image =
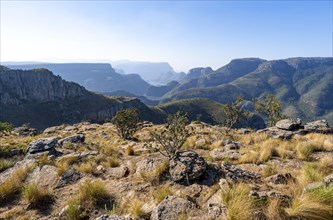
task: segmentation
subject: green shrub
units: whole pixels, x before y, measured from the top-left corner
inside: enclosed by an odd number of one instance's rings
[[[49,204],[53,202],[53,195],[48,191],[42,188],[39,188],[35,183],[31,183],[23,188],[23,197],[34,207],[42,207]]]
[[[139,110],[131,108],[129,108],[117,112],[113,119],[112,118],[112,123],[116,126],[117,132],[122,139],[127,139],[132,138],[136,131],[140,129],[141,127],[139,112]]]
[[[176,114],[170,115],[169,116],[166,124],[162,131],[154,131],[150,132],[150,134],[152,138],[159,146],[160,147],[153,148],[159,151],[162,155],[166,157],[171,158],[175,155],[185,142],[190,135],[190,133],[186,127],[187,121],[188,123],[187,117],[186,115],[182,115],[180,114],[182,113],[178,112]]]

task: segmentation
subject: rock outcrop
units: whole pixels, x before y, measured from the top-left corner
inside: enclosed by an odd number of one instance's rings
[[[196,153],[192,151],[182,151],[184,152],[179,152],[170,160],[169,167],[169,172],[172,179],[172,180],[177,182],[180,181],[189,181],[194,180],[200,177],[205,171],[207,167],[207,164],[203,158]]]

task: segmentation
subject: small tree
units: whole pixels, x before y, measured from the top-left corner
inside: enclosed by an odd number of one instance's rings
[[[268,126],[274,126],[276,123],[278,121],[286,117],[282,115],[282,106],[280,101],[272,94],[266,94],[262,100],[259,100],[255,99],[255,110],[264,115],[267,117],[268,117]]]
[[[186,116],[187,115],[183,115],[179,112],[175,113],[177,114],[170,115],[168,116],[167,121],[162,131],[154,131],[150,132],[151,136],[154,141],[156,141],[159,146],[160,147],[153,148],[159,151],[162,155],[171,159],[178,151],[180,149],[187,139],[189,137],[190,133],[186,127],[188,120]]]
[[[222,108],[226,116],[226,121],[225,125],[230,128],[231,128],[238,122],[240,118],[245,116],[248,114],[242,108],[243,101],[243,97],[242,96],[238,96],[236,100],[233,103],[229,104],[224,104]]]
[[[132,138],[135,133],[135,132],[141,128],[141,122],[139,114],[139,110],[131,108],[127,108],[129,109],[124,109],[120,111],[118,111],[112,120],[112,123],[116,126],[117,132],[122,138],[127,139]]]
[[[11,132],[13,129],[13,125],[11,123],[7,122],[0,122],[0,133],[11,133]]]

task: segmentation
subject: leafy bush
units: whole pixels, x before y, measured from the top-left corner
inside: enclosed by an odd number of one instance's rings
[[[259,100],[255,99],[255,107],[256,111],[257,111],[268,117],[268,125],[270,126],[274,126],[276,123],[278,121],[286,117],[282,115],[282,105],[280,101],[272,94],[266,94],[264,98],[261,100]]]
[[[223,106],[223,110],[226,116],[226,120],[225,125],[230,128],[231,128],[238,122],[241,117],[244,117],[248,114],[242,109],[243,97],[241,96],[239,96],[233,103],[229,104],[224,104]]]
[[[182,115],[180,114],[182,113],[178,112],[176,114],[170,115],[168,116],[166,124],[162,131],[154,131],[150,132],[150,134],[152,138],[160,147],[158,147],[154,148],[154,149],[159,151],[162,155],[166,157],[171,158],[175,155],[185,142],[190,135],[190,133],[186,127],[186,125],[188,121],[186,115]]]
[[[139,113],[139,110],[131,108],[129,108],[117,112],[113,119],[112,120],[113,124],[116,126],[117,132],[123,139],[128,139],[132,137],[135,133],[135,132],[141,128]]]
[[[0,133],[3,132],[11,132],[13,129],[13,125],[11,123],[5,122],[0,122]]]

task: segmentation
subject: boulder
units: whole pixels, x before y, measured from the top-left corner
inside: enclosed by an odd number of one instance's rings
[[[46,151],[50,151],[50,150],[54,149],[54,148],[58,142],[58,140],[54,137],[50,137],[48,138],[43,138],[35,140],[30,143],[28,147],[28,153],[33,154]]]
[[[44,134],[48,134],[55,133],[55,132],[60,130],[63,129],[63,126],[55,126],[47,128],[43,131]]]
[[[73,184],[75,183],[82,177],[80,172],[73,168],[71,168],[67,170],[60,176],[60,178],[55,187],[55,188],[59,188],[69,184]]]
[[[284,173],[280,174],[277,174],[270,176],[264,179],[268,182],[274,184],[287,184],[289,180],[293,179],[292,178],[292,175],[289,173]]]
[[[226,151],[225,149],[221,148],[215,148],[217,149],[213,149],[210,153],[210,155],[213,159],[217,160],[221,160],[225,158],[227,158],[231,160],[236,160],[241,156],[239,152],[236,150],[230,150]]]
[[[318,120],[316,121],[310,122],[305,124],[304,126],[304,130],[307,132],[322,133],[330,133],[332,132],[332,128],[330,128],[327,121],[325,120]]]
[[[306,186],[303,191],[303,192],[307,193],[305,192],[310,192],[320,188],[325,187],[325,184],[322,182],[313,182],[315,183],[311,183]]]
[[[292,119],[284,119],[277,122],[275,126],[280,129],[287,130],[292,130],[299,129],[301,126],[302,122],[300,118],[294,118]]]
[[[242,182],[255,181],[260,179],[261,175],[257,173],[250,171],[249,171],[242,169],[238,166],[223,161],[221,164],[221,169],[225,174],[225,178],[228,179],[229,179],[235,182]]]
[[[270,191],[257,191],[253,190],[251,191],[250,192],[250,196],[251,196],[257,199],[264,200],[268,199],[269,198],[277,198],[281,200],[282,201],[287,202],[291,200],[291,197],[287,195],[279,193],[280,192]]]
[[[126,217],[115,215],[110,215],[104,214],[94,220],[132,220],[132,218],[130,217]]]
[[[36,167],[33,171],[33,172],[28,175],[27,180],[28,183],[34,183],[39,187],[44,187],[53,188],[57,182],[58,181],[58,177],[57,168],[54,166],[49,165],[45,165],[41,167]]]
[[[21,127],[17,127],[13,129],[13,133],[18,136],[33,136],[37,135],[37,130],[35,128],[31,128],[27,126],[23,126]]]
[[[123,165],[119,167],[109,168],[108,171],[108,176],[111,177],[118,179],[126,177],[129,173],[130,171],[128,167]]]
[[[143,173],[150,172],[154,172],[158,166],[159,166],[165,162],[161,159],[153,158],[148,158],[143,160],[142,160],[137,163],[136,164],[136,174],[140,175],[140,173],[145,172]]]
[[[325,177],[324,176],[323,183],[327,186],[333,185],[333,173],[329,175]]]
[[[191,202],[182,198],[179,198],[175,196],[167,196],[158,206],[153,209],[150,220],[176,220],[178,219],[180,215],[185,214],[189,212],[195,208],[195,204]]]
[[[203,158],[196,153],[192,151],[183,151],[175,154],[175,155],[171,160],[170,158],[169,168],[169,172],[172,179],[172,180],[177,182],[180,181],[188,181],[196,179],[200,177],[205,171],[207,167],[207,164]]]
[[[63,145],[65,143],[83,143],[85,140],[85,135],[83,134],[78,134],[76,135],[70,136],[62,139],[57,142],[61,145]]]

